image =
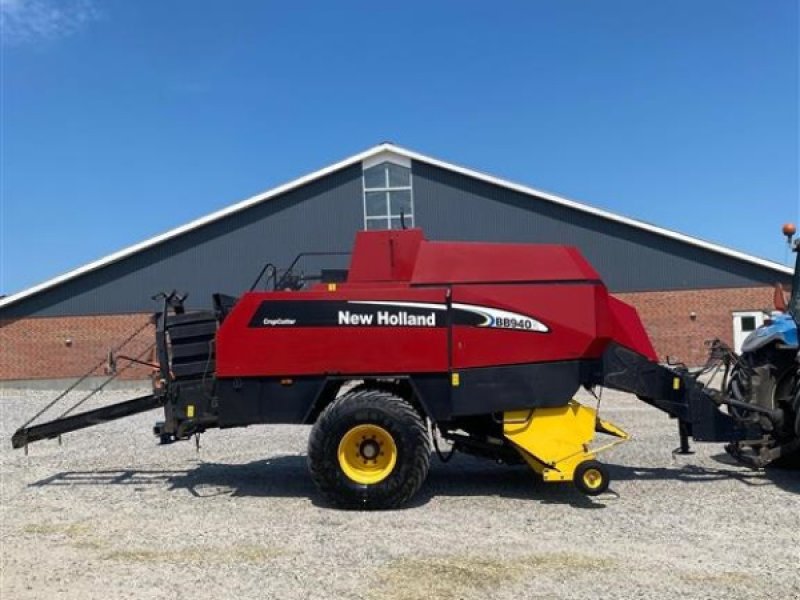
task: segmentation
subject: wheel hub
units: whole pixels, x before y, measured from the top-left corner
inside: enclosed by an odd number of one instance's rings
[[[367,485],[379,483],[388,477],[394,469],[397,459],[397,448],[391,433],[379,426],[371,424],[362,424],[354,427],[345,433],[340,442],[337,455],[340,468],[348,478],[357,483]]]
[[[602,483],[603,478],[601,473],[595,469],[588,469],[583,475],[583,480],[587,487],[591,489],[595,489],[599,488]]]
[[[365,460],[374,460],[379,455],[380,451],[380,447],[378,443],[373,439],[369,439],[362,442],[359,447],[359,451],[362,456]]]

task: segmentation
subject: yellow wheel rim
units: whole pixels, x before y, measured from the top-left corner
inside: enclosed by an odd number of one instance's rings
[[[397,447],[391,434],[381,427],[371,424],[363,424],[352,428],[341,439],[338,449],[338,459],[340,467],[347,477],[356,483],[366,485],[379,483],[388,477],[394,469],[397,459]]]
[[[599,489],[603,483],[603,475],[598,469],[590,468],[585,471],[582,476],[582,480],[584,484],[588,489],[593,490]]]

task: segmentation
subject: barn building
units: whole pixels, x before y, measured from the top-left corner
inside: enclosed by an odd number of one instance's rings
[[[81,375],[95,365],[100,376],[109,351],[137,331],[123,353],[148,359],[153,333],[150,318],[159,306],[151,297],[161,291],[176,289],[189,293],[189,307],[209,307],[214,292],[236,295],[249,288],[266,262],[287,267],[301,251],[332,252],[349,250],[356,230],[401,227],[401,215],[407,225],[421,227],[429,240],[553,243],[578,246],[600,274],[612,293],[637,307],[659,354],[690,364],[702,364],[706,353],[704,341],[719,336],[734,345],[759,324],[772,298],[771,289],[777,281],[789,286],[792,271],[788,267],[401,148],[385,142],[359,154],[0,300],[0,381],[13,382],[35,379],[55,380]],[[347,267],[345,256],[314,256],[301,259],[299,266],[309,271]],[[126,370],[124,377],[145,377],[151,369],[141,366]]]

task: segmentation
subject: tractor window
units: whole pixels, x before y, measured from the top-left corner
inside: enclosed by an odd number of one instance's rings
[[[363,170],[364,210],[364,228],[369,230],[380,229],[398,229],[402,228],[401,215],[405,218],[406,227],[414,227],[414,215],[411,168],[386,161]]]

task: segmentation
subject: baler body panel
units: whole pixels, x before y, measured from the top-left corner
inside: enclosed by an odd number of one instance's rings
[[[457,320],[453,326],[453,368],[457,369],[597,358],[599,349],[593,344],[602,325],[598,323],[598,299],[595,288],[600,284],[582,283],[566,286],[550,283],[541,284],[534,282],[503,285],[453,285],[452,297],[453,306],[485,307],[494,310],[496,322],[480,326],[459,324]],[[529,327],[526,318],[541,324],[540,328]]]
[[[420,247],[425,244],[423,233],[419,228],[402,231],[362,232],[356,236],[347,281],[352,284],[363,283],[396,282],[400,281],[409,282],[417,261],[417,257]]]
[[[326,379],[404,377],[414,385],[430,416],[438,420],[525,408],[565,406],[581,385],[590,385],[611,341],[654,360],[654,352],[633,309],[610,297],[597,274],[575,248],[549,245],[427,242],[419,230],[358,233],[346,282],[317,285],[301,291],[247,292],[235,305],[218,330],[216,355],[221,419],[224,423],[281,422],[309,418]],[[305,394],[274,384],[282,379],[309,382]],[[436,398],[430,397],[429,389],[437,389]]]
[[[421,241],[410,283],[417,285],[431,285],[435,284],[537,282],[600,281],[599,275],[574,247],[550,245],[453,242],[435,242]]]
[[[448,418],[475,415],[484,415],[506,411],[536,408],[564,406],[571,400],[583,382],[588,365],[583,360],[571,360],[540,363],[532,363],[467,369],[458,371],[458,385],[451,388]]]
[[[651,357],[655,356],[634,310],[609,297],[597,274],[574,247],[548,245],[427,242],[419,230],[358,233],[347,281],[333,286],[318,285],[304,291],[250,292],[241,298],[221,326],[217,338],[217,374],[218,378],[425,374],[519,365],[536,365],[598,359],[611,340]]]
[[[448,333],[446,325],[446,289],[377,288],[348,288],[343,287],[335,291],[248,293],[243,296],[220,327],[217,338],[217,377],[291,377],[309,375],[345,375],[446,372],[448,368]]]
[[[613,297],[608,297],[607,305],[610,312],[608,326],[613,335],[613,339],[620,345],[635,351],[654,363],[658,363],[658,356],[636,310],[631,306]]]

